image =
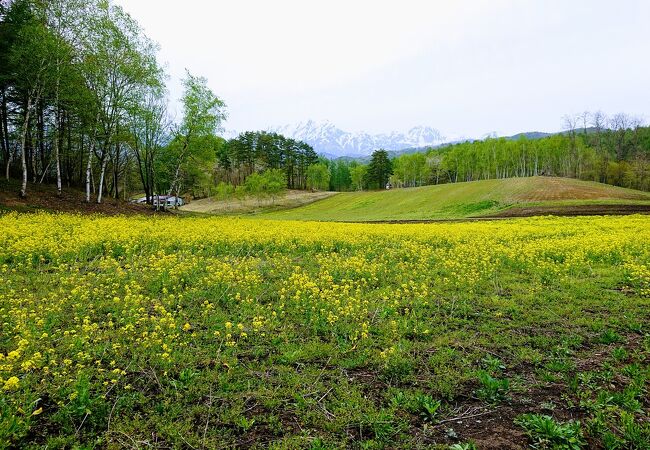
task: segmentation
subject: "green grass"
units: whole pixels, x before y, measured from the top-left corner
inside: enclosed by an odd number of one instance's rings
[[[294,209],[279,211],[263,215],[266,218],[298,220],[341,221],[415,220],[422,219],[446,219],[461,218],[493,214],[513,206],[551,206],[593,204],[650,204],[650,193],[638,191],[597,183],[565,178],[545,177],[530,177],[468,182],[383,191],[343,193]]]

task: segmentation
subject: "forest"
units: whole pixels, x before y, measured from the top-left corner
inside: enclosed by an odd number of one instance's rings
[[[65,188],[86,188],[86,201],[101,202],[104,195],[126,198],[136,192],[144,192],[150,204],[154,194],[189,194],[196,197],[210,195],[219,182],[242,186],[249,175],[273,169],[275,178],[280,174],[287,188],[306,189],[309,166],[318,163],[318,156],[309,145],[273,133],[247,132],[227,141],[219,136],[227,115],[225,102],[209,89],[207,79],[187,72],[183,81],[182,118],[173,121],[165,71],[158,59],[158,46],[147,37],[137,22],[118,6],[105,1],[59,0],[45,2],[17,0],[0,4],[0,150],[5,178],[21,179],[20,196],[27,197],[30,183],[56,183],[59,194]]]
[[[56,182],[59,193],[66,186],[86,186],[88,202],[92,193],[100,203],[105,192],[118,198],[122,189],[126,190],[139,173],[145,186],[151,185],[156,151],[165,144],[166,110],[165,74],[156,59],[157,47],[143,33],[138,24],[118,7],[102,1],[65,1],[35,2],[18,0],[2,6],[0,28],[0,140],[6,179],[13,176],[22,180],[20,196],[28,195],[28,183]],[[185,85],[188,91],[201,86],[203,81],[188,74]],[[215,115],[213,124],[218,123],[219,115]]]

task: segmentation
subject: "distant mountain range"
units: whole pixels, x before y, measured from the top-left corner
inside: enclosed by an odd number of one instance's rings
[[[334,158],[343,156],[354,157],[362,157],[370,155],[373,151],[381,148],[390,151],[397,151],[407,148],[436,146],[445,142],[439,131],[431,127],[422,126],[414,127],[404,133],[395,131],[387,134],[372,134],[364,132],[349,132],[342,130],[328,121],[318,122],[309,120],[298,124],[273,127],[267,130],[278,133],[291,138],[303,141],[311,145],[317,153],[327,157]]]
[[[498,136],[491,134],[479,139],[460,137],[445,139],[437,129],[426,126],[416,126],[405,132],[394,131],[389,133],[373,134],[365,132],[350,132],[342,130],[329,121],[308,121],[290,125],[271,127],[265,131],[278,133],[290,138],[305,142],[312,146],[317,153],[331,159],[337,158],[367,160],[372,152],[380,148],[386,150],[393,156],[408,153],[420,152],[429,149],[466,141],[471,141]],[[556,134],[551,133],[532,131],[503,137],[509,140],[514,140],[524,137],[531,139],[538,139]],[[227,131],[224,137],[233,139],[238,133],[234,131]],[[587,129],[588,134],[593,131]]]

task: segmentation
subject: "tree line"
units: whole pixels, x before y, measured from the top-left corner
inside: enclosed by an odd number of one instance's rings
[[[649,191],[650,187],[650,127],[643,126],[640,119],[624,114],[617,114],[609,118],[601,112],[564,117],[564,132],[540,138],[528,138],[523,135],[517,139],[497,138],[463,142],[419,152],[399,155],[386,162],[387,152],[374,152],[368,165],[356,161],[336,160],[327,162],[330,173],[330,189],[344,191],[384,188],[388,180],[394,188],[489,179],[545,175],[576,178]]]

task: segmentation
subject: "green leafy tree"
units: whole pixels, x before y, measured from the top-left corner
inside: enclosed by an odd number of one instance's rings
[[[92,132],[88,155],[86,177],[86,200],[90,202],[90,189],[92,162],[93,156],[97,158],[100,169],[100,173],[97,191],[97,202],[101,204],[109,160],[113,162],[114,167],[119,166],[126,119],[129,107],[136,102],[142,87],[159,84],[161,69],[157,63],[155,55],[157,48],[143,33],[138,24],[119,7],[99,0],[86,18],[85,33],[81,39],[81,60],[80,67],[86,84],[91,92],[95,117],[91,124]]]
[[[164,146],[168,137],[169,124],[167,117],[167,104],[165,93],[162,89],[148,89],[140,93],[143,97],[130,108],[128,121],[130,134],[128,142],[133,151],[137,163],[138,173],[148,204],[153,204],[153,197],[156,184],[156,166],[161,150]]]
[[[270,169],[262,173],[254,173],[247,177],[244,185],[248,194],[259,199],[267,197],[271,197],[274,202],[277,197],[286,190],[286,177],[284,171],[280,169]]]
[[[286,176],[283,170],[279,169],[269,169],[262,174],[265,180],[265,189],[267,193],[272,199],[274,201],[280,195],[286,191],[287,187]]]
[[[407,187],[420,186],[427,184],[432,174],[432,168],[428,163],[426,153],[417,152],[419,153],[405,154],[399,156],[393,160],[393,175],[391,178],[392,184],[396,187]]]
[[[216,160],[214,136],[220,128],[222,122],[226,117],[224,102],[214,94],[207,84],[207,78],[193,76],[188,71],[183,82],[184,92],[182,99],[183,109],[183,118],[175,137],[177,145],[170,147],[174,168],[168,192],[179,194],[181,187],[181,177],[183,168],[190,168],[192,163],[198,161],[205,161],[211,157]]]
[[[335,191],[346,191],[350,189],[352,184],[350,173],[350,164],[346,161],[342,159],[334,160],[330,165],[330,171],[331,175],[330,180],[330,188]]]
[[[232,184],[221,182],[216,186],[214,197],[219,200],[226,200],[234,196],[235,192],[235,188]]]
[[[20,145],[22,180],[20,192],[20,197],[26,197],[27,193],[28,167],[28,139],[31,123],[52,76],[52,62],[49,55],[53,48],[54,37],[32,12],[17,32],[18,39],[10,51],[9,64],[15,72],[15,83],[22,105],[22,118],[20,128]],[[36,171],[35,158],[30,159],[35,181],[37,177]]]
[[[307,170],[307,186],[309,189],[326,190],[329,188],[330,182],[330,171],[328,167],[325,163],[319,163],[310,165]]]
[[[366,186],[366,182],[368,169],[368,165],[363,165],[358,164],[350,166],[350,176],[353,189],[358,191],[363,190]]]

